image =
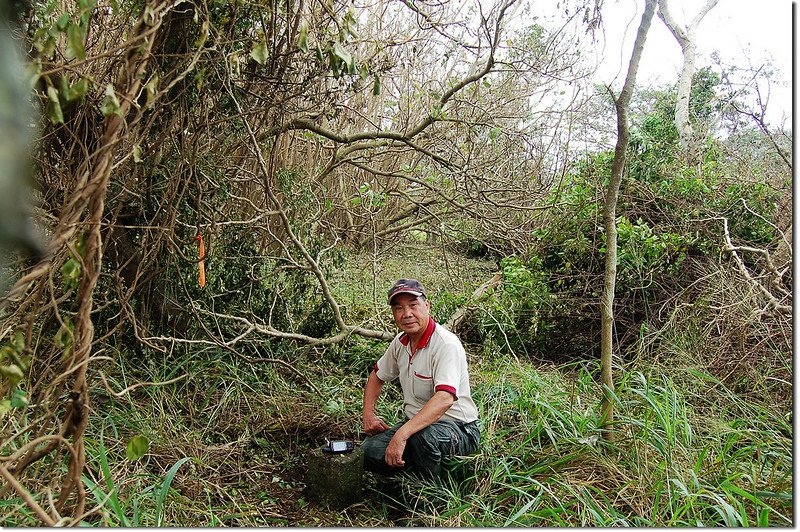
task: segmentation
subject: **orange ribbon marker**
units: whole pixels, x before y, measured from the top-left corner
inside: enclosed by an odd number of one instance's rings
[[[198,264],[199,268],[199,284],[200,288],[204,288],[206,284],[206,280],[204,263],[205,255],[205,249],[203,240],[202,236],[199,232],[194,239],[199,241],[199,260]]]

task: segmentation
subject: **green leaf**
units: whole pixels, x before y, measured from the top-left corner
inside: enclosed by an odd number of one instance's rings
[[[326,403],[324,407],[324,411],[329,414],[332,414],[340,412],[344,409],[343,405],[338,401],[334,399],[329,399]]]
[[[381,84],[380,77],[376,75],[375,74],[374,79],[372,93],[375,96],[379,96],[381,92]]]
[[[340,74],[340,66],[341,60],[334,52],[332,48],[328,48],[329,62],[329,67],[333,73],[334,77],[338,78]]]
[[[59,31],[63,31],[67,29],[70,22],[70,17],[69,13],[64,13],[57,19],[56,23],[56,27]]]
[[[64,75],[60,79],[59,96],[66,102],[70,102],[83,99],[88,90],[88,81],[86,78],[82,78],[74,84],[70,86],[68,80]]]
[[[339,42],[334,44],[333,53],[338,58],[347,65],[347,69],[348,73],[355,73],[355,65],[354,60],[350,52],[345,49]]]
[[[205,44],[208,38],[209,32],[209,23],[205,19],[201,26],[200,34],[197,40],[195,41],[194,46],[196,48],[202,48]],[[197,11],[195,11],[195,16],[197,16]]]
[[[345,33],[345,37],[350,36],[354,38],[358,37],[356,30],[357,23],[354,15],[351,9],[345,15],[342,21],[342,25]]]
[[[147,25],[152,26],[155,21],[155,13],[152,7],[153,6],[148,5],[145,9],[144,14],[144,20]]]
[[[87,235],[86,233],[81,233],[75,240],[73,245],[75,250],[79,255],[79,256],[84,258],[86,257]]]
[[[56,49],[56,38],[47,31],[40,33],[38,33],[33,44],[40,53],[43,59],[51,59]]]
[[[80,262],[74,258],[69,258],[64,264],[60,270],[62,275],[65,289],[68,290],[76,288],[82,272],[82,268]]]
[[[65,349],[72,344],[73,331],[71,323],[70,324],[67,320],[59,329],[54,337],[54,341],[57,347],[61,349]]]
[[[64,122],[63,114],[59,99],[58,92],[54,87],[50,86],[47,89],[48,100],[45,112],[49,120],[54,124],[63,124]]]
[[[157,73],[155,73],[145,86],[147,97],[145,107],[148,108],[152,107],[156,97],[158,90],[159,77]]]
[[[13,387],[17,385],[24,377],[23,371],[15,364],[11,364],[7,366],[0,366],[0,375],[6,378],[10,386]]]
[[[27,397],[24,391],[18,388],[12,392],[10,403],[12,408],[23,408],[27,406],[29,402]]]
[[[143,457],[149,451],[149,442],[148,438],[142,435],[135,435],[130,441],[127,447],[126,456],[131,461],[136,461]]]
[[[173,465],[168,472],[157,496],[156,505],[156,526],[160,527],[164,526],[164,520],[163,509],[170,486],[178,470],[182,464],[191,459],[191,457],[184,457]]]
[[[111,84],[107,84],[105,91],[105,95],[100,107],[101,113],[105,116],[115,115],[122,116],[122,109],[119,101]]]
[[[98,443],[98,453],[100,461],[100,466],[106,486],[108,490],[108,496],[104,498],[118,520],[121,526],[129,527],[130,523],[119,500],[118,495],[119,489],[115,484],[109,463],[107,453],[104,442],[104,426],[101,431]]]
[[[315,53],[317,58],[320,62],[324,61],[324,56],[323,51],[318,42],[315,49]]]
[[[299,30],[298,41],[298,47],[302,52],[307,53],[308,51],[308,29],[307,24],[304,20],[300,26]]]
[[[71,23],[67,29],[67,35],[66,60],[78,59],[81,60],[85,58],[85,47],[84,43],[85,37],[85,32],[82,27]]]
[[[0,400],[0,420],[7,413],[12,410],[12,407],[9,399],[2,399],[4,400]]]
[[[512,516],[506,519],[505,523],[503,523],[502,527],[508,527],[515,524],[521,524],[517,523],[517,519],[524,514],[535,504],[540,502],[538,498],[533,498],[528,501],[525,505]]]
[[[762,508],[758,514],[757,522],[757,526],[763,528],[769,526],[769,512],[770,508]]]
[[[714,377],[710,375],[693,368],[689,368],[685,370],[690,374],[701,379],[707,380],[715,384],[721,384],[721,382]]]
[[[363,82],[367,80],[369,74],[369,70],[366,65],[362,65],[359,71],[359,75]]]
[[[256,44],[250,54],[251,58],[252,58],[257,62],[262,65],[266,63],[269,57],[266,43],[263,42]]]
[[[139,163],[143,162],[143,160],[141,156],[141,149],[140,145],[136,144],[138,145],[134,145],[132,150],[133,158],[135,163]]]
[[[70,101],[78,100],[82,101],[85,97],[88,91],[88,81],[86,78],[82,78],[70,87],[69,100]]]
[[[21,353],[24,349],[25,345],[25,333],[21,330],[17,330],[14,334],[11,344],[16,350],[17,353]]]

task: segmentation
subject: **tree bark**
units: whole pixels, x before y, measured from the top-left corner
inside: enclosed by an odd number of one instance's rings
[[[601,381],[603,388],[600,425],[604,439],[613,440],[613,427],[614,415],[613,404],[614,386],[612,357],[613,353],[613,339],[614,317],[613,307],[617,267],[617,242],[616,209],[621,180],[624,172],[629,135],[628,114],[636,77],[647,34],[655,11],[656,0],[646,0],[645,8],[634,45],[624,85],[621,92],[614,102],[616,111],[618,136],[615,148],[611,174],[604,202],[604,223],[606,239],[606,248],[604,286],[601,298]]]
[[[681,28],[674,19],[669,9],[669,0],[659,0],[658,15],[676,39],[681,47],[683,54],[683,62],[678,87],[675,117],[675,124],[678,131],[681,145],[684,151],[689,153],[692,148],[694,131],[689,118],[689,113],[692,79],[695,70],[696,48],[695,32],[698,25],[708,12],[717,4],[719,0],[708,0],[697,15],[693,19],[686,29]]]

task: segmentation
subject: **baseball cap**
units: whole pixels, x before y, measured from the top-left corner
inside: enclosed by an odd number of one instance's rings
[[[399,279],[390,289],[388,292],[388,304],[391,305],[393,297],[398,294],[403,293],[411,294],[418,297],[421,296],[427,297],[423,286],[417,279]]]

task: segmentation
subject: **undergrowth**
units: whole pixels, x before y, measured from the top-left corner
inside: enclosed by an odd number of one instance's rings
[[[411,482],[405,484],[405,512],[424,524],[441,527],[518,526],[542,527],[583,526],[792,526],[792,414],[771,387],[779,381],[752,380],[753,388],[745,391],[713,370],[697,352],[700,338],[715,348],[720,341],[709,337],[702,317],[673,316],[670,331],[643,337],[640,355],[616,366],[616,436],[613,443],[602,439],[598,430],[599,368],[595,360],[545,364],[501,341],[468,346],[473,395],[479,407],[482,441],[478,454],[462,459],[454,472],[437,487]],[[186,348],[165,354],[146,351],[139,357],[115,355],[116,364],[98,368],[91,393],[93,414],[85,438],[87,465],[84,475],[87,503],[79,524],[90,526],[284,526],[381,527],[397,525],[397,493],[382,493],[368,474],[363,502],[334,513],[307,499],[305,492],[306,453],[323,444],[325,437],[361,439],[361,394],[369,366],[382,354],[385,343],[353,338],[342,344],[314,350],[279,343],[262,347],[280,363],[248,360],[226,350]],[[0,500],[0,524],[25,527],[37,522],[19,496]],[[437,287],[433,308],[443,314],[482,280],[477,278],[461,289]],[[352,313],[363,307],[364,271],[337,285],[339,297],[351,297]],[[378,407],[389,423],[402,417],[402,399],[397,386],[391,383]],[[133,439],[148,442],[145,452],[130,453]],[[731,323],[745,323],[730,306],[726,319]],[[435,286],[433,268],[423,280]],[[771,370],[783,380],[789,368]]]
[[[460,475],[446,478],[440,487],[409,483],[412,515],[432,526],[640,526],[789,526],[792,522],[792,429],[790,421],[765,406],[745,401],[711,375],[686,366],[680,382],[654,370],[618,368],[616,441],[609,443],[600,438],[597,425],[598,388],[595,364],[583,362],[545,368],[503,356],[470,357],[474,395],[481,412],[482,443],[478,454],[461,460]],[[361,374],[336,368],[320,371],[320,361],[304,358],[294,361],[327,395],[318,395],[296,374],[277,367],[255,367],[240,360],[210,357],[190,369],[191,378],[169,385],[138,388],[121,397],[96,394],[105,414],[91,428],[92,437],[86,439],[90,467],[84,475],[93,511],[81,523],[96,526],[264,526],[392,526],[391,508],[385,495],[367,489],[364,501],[341,512],[328,512],[304,496],[304,455],[330,435],[359,439]],[[1,502],[5,524],[25,524],[27,518],[18,499]],[[148,453],[134,462],[125,456],[129,441],[140,433],[150,441]],[[389,418],[400,415],[401,395],[390,387],[383,414]],[[108,378],[109,389],[117,390],[125,385],[120,379]],[[146,376],[154,382],[167,380],[168,374]]]

